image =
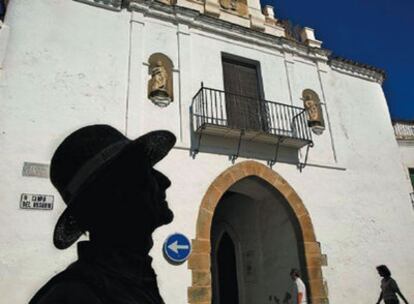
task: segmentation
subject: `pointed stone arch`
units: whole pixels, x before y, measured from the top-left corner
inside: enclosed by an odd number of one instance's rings
[[[304,244],[304,252],[311,297],[311,303],[316,304],[328,303],[323,282],[321,264],[321,253],[319,243],[317,242],[310,216],[304,204],[298,195],[285,179],[276,172],[264,165],[255,161],[244,161],[231,167],[226,170],[215,179],[209,187],[201,202],[196,225],[196,236],[192,243],[192,253],[188,261],[188,267],[192,272],[192,286],[188,288],[188,302],[192,304],[204,304],[211,303],[212,294],[211,281],[210,258],[211,245],[210,240],[211,227],[215,209],[223,194],[234,184],[245,177],[252,176],[256,176],[264,180],[278,190],[284,197],[296,216],[300,227]]]

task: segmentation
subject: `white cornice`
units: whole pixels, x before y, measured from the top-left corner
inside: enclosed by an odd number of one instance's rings
[[[284,38],[271,35],[222,20],[202,14],[195,10],[178,6],[173,6],[149,0],[130,0],[129,6],[129,10],[141,12],[148,17],[153,17],[168,21],[176,24],[183,23],[192,28],[200,29],[205,31],[227,37],[232,39],[281,51],[294,53],[295,55],[305,57],[317,61],[327,61],[331,52],[329,50],[309,47],[301,43]]]
[[[317,63],[328,63],[332,69],[344,73],[382,84],[385,78],[385,73],[380,69],[342,58],[329,58],[331,54],[330,50],[309,46],[299,42],[265,33],[202,14],[196,10],[178,6],[161,3],[154,0],[129,0],[128,7],[129,10],[143,13],[145,16],[158,18],[176,24],[185,24],[190,27],[199,29],[233,39],[244,42],[277,50],[284,53],[290,53],[296,56],[309,59]],[[74,0],[76,1],[116,11],[120,11],[122,7],[122,0]],[[142,20],[133,20],[133,21],[142,23]]]
[[[406,146],[414,146],[414,137],[408,138],[397,138],[399,137],[396,138],[399,145]]]
[[[91,5],[115,11],[120,11],[122,7],[122,0],[73,0],[79,2],[80,2]]]
[[[333,70],[336,70],[350,75],[359,77],[367,80],[374,81],[380,84],[382,84],[385,78],[385,73],[379,69],[347,60],[338,58],[334,58],[329,61],[329,64]]]
[[[132,11],[142,12],[146,17],[155,17],[176,24],[185,24],[193,28],[216,34],[239,41],[277,50],[284,53],[290,53],[296,56],[312,60],[316,63],[327,62],[332,69],[354,76],[382,84],[385,78],[385,73],[379,69],[373,67],[337,57],[330,59],[331,51],[323,48],[311,47],[299,42],[289,39],[268,34],[232,23],[200,13],[199,11],[175,5],[168,5],[152,0],[130,0],[128,8]]]

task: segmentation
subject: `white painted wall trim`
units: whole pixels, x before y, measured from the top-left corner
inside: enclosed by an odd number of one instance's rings
[[[330,60],[330,65],[333,70],[344,73],[349,75],[358,77],[367,80],[376,82],[382,85],[382,84],[385,79],[384,75],[383,74],[372,69],[367,68],[340,60],[331,59],[333,60]]]
[[[7,47],[9,39],[10,31],[10,30],[9,26],[5,24],[0,20],[0,69],[4,68],[3,67],[3,62],[6,55]]]
[[[120,11],[122,7],[122,0],[73,0],[75,1],[102,8],[115,11]]]

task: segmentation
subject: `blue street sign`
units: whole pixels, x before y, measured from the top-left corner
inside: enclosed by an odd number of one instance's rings
[[[191,243],[189,239],[184,235],[179,233],[175,233],[167,237],[167,239],[165,240],[163,248],[165,256],[171,261],[175,263],[181,263],[185,261],[189,256],[191,252]]]

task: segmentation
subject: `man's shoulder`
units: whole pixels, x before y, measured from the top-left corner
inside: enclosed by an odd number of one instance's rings
[[[74,263],[65,270],[56,275],[52,278],[37,292],[29,303],[30,304],[58,304],[63,303],[68,304],[77,303],[100,304],[102,303],[96,293],[86,281],[85,278],[82,274],[82,266],[78,263]]]
[[[35,296],[29,304],[58,304],[62,303],[69,304],[103,304],[100,300],[94,293],[85,283],[72,280],[62,280],[48,285],[39,296]]]

